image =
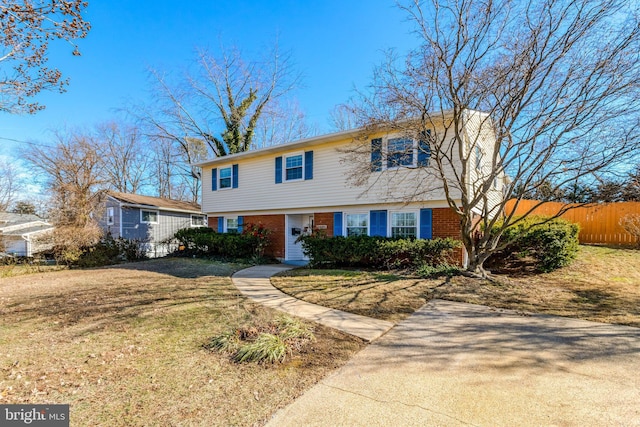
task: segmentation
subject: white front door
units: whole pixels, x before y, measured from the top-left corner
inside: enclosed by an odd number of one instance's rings
[[[313,226],[313,214],[294,214],[286,216],[286,244],[285,261],[308,261],[308,257],[304,255],[301,242],[297,242],[298,238],[303,234],[310,232]]]

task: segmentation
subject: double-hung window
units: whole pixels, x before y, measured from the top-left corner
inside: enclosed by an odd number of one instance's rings
[[[226,232],[229,233],[238,233],[238,219],[237,217],[235,218],[226,218]]]
[[[368,214],[365,213],[359,214],[346,214],[346,236],[362,236],[368,234]]]
[[[298,180],[303,179],[303,164],[304,166],[303,158],[303,154],[285,157],[285,181]]]
[[[414,153],[415,149],[414,144],[414,140],[409,138],[390,138],[387,142],[387,167],[388,169],[406,166],[414,166],[414,161],[415,157]]]
[[[230,167],[226,167],[228,168],[224,168],[220,169],[219,186],[220,189],[232,188],[232,168]]]
[[[417,238],[417,216],[415,212],[393,212],[391,215],[391,236],[395,238]]]

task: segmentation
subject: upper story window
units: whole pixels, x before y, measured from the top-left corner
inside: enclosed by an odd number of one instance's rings
[[[415,212],[393,212],[391,215],[391,236],[395,238],[417,238],[417,216]]]
[[[303,154],[285,157],[285,178],[287,181],[294,180],[299,180],[303,178],[303,169],[304,165],[303,160]]]
[[[107,207],[106,217],[106,221],[107,225],[113,225],[115,221],[114,207]]]
[[[219,187],[220,189],[231,188],[232,186],[232,170],[231,166],[226,168],[221,168],[220,170]]]
[[[404,167],[410,168],[428,166],[431,151],[429,143],[431,132],[427,131],[423,138],[417,139],[407,137],[377,138],[371,140],[371,169],[373,172]]]
[[[360,213],[356,214],[346,214],[346,236],[366,236],[368,233],[368,214],[364,213]]]
[[[387,160],[387,168],[391,168],[405,166],[414,166],[415,155],[414,152],[416,148],[414,139],[405,138],[392,138],[387,140],[387,150],[386,154]]]
[[[191,226],[194,227],[200,227],[205,225],[205,217],[202,215],[191,215]]]
[[[144,223],[149,223],[153,224],[158,223],[158,211],[146,210],[141,210],[141,222]]]
[[[211,171],[211,181],[212,191],[216,191],[222,189],[238,188],[239,178],[239,164],[234,164],[229,167],[220,168],[220,169],[214,167]]]
[[[313,179],[313,166],[314,160],[313,151],[306,151],[303,153],[296,153],[283,156],[279,156],[275,158],[275,183],[280,184],[284,182],[292,181],[309,180]]]
[[[483,156],[483,153],[480,147],[476,145],[475,150],[475,165],[477,170],[481,169]]]

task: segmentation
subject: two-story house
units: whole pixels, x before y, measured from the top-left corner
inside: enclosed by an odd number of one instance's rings
[[[202,210],[207,214],[209,226],[220,232],[237,232],[247,223],[261,223],[273,231],[270,253],[282,261],[291,263],[304,262],[305,258],[298,237],[309,230],[323,230],[329,236],[361,235],[422,238],[449,237],[460,238],[460,220],[447,203],[441,180],[425,171],[432,166],[429,143],[392,132],[379,131],[369,136],[364,144],[355,142],[363,133],[357,130],[335,133],[213,159],[200,163],[203,173]],[[470,153],[469,161],[477,170],[468,172],[470,184],[491,156],[491,132],[485,129],[481,133],[478,124],[481,113],[473,112],[467,131],[477,136],[464,141],[466,151]],[[354,187],[348,178],[359,168],[363,173],[364,185]],[[501,197],[498,187],[490,198]],[[443,129],[433,128],[428,132],[443,133]]]

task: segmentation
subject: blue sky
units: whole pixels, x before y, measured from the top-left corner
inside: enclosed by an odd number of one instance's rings
[[[34,141],[46,144],[51,131],[65,127],[89,127],[116,117],[117,111],[129,103],[145,102],[149,94],[148,68],[180,73],[194,58],[195,48],[218,48],[220,39],[227,45],[237,45],[249,58],[272,44],[276,37],[282,49],[291,51],[298,70],[302,72],[304,88],[294,94],[310,122],[322,133],[330,130],[329,114],[334,106],[347,100],[355,87],[364,88],[370,80],[373,66],[381,61],[385,49],[394,48],[404,51],[414,43],[411,28],[393,0],[274,0],[270,1],[228,0],[191,1],[145,0],[111,0],[107,1],[91,1],[85,15],[93,27],[87,38],[78,42],[82,57],[71,56],[72,47],[60,42],[51,50],[50,65],[57,67],[71,80],[66,94],[42,93],[36,98],[48,108],[34,115],[0,115],[0,156],[15,158],[22,143],[13,141]]]

